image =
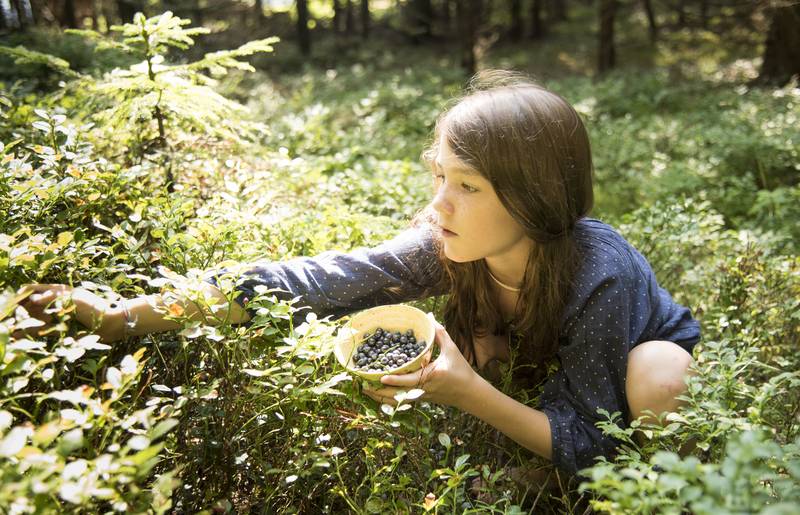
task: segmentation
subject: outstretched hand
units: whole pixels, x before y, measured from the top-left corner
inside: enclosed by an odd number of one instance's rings
[[[379,402],[391,405],[395,404],[394,396],[400,391],[415,388],[421,388],[425,392],[420,399],[436,403],[462,408],[461,404],[465,399],[465,392],[469,391],[477,375],[460,351],[443,326],[431,317],[436,327],[435,342],[440,350],[439,356],[433,361],[428,361],[431,354],[427,355],[422,368],[412,373],[399,375],[386,375],[381,378],[381,383],[387,387],[374,390],[367,388],[362,389],[368,396]]]
[[[106,300],[83,288],[78,287],[74,288],[63,284],[28,284],[19,289],[18,294],[22,295],[29,294],[20,304],[32,318],[40,320],[42,324],[15,333],[15,337],[30,336],[36,337],[55,325],[58,321],[51,315],[61,308],[56,306],[70,303],[74,305],[75,318],[86,327],[93,330],[105,342],[111,342],[121,338],[123,331],[122,322],[113,316],[113,311]]]

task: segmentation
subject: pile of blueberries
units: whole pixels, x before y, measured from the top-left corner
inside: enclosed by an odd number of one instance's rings
[[[404,333],[387,331],[379,326],[372,334],[366,333],[363,341],[357,348],[353,361],[358,368],[365,371],[374,372],[385,371],[399,367],[414,359],[426,348],[425,340],[416,341],[413,330],[409,329]]]

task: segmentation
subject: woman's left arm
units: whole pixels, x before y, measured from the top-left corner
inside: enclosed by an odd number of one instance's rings
[[[463,391],[463,400],[459,408],[491,425],[525,448],[549,460],[552,459],[552,440],[550,423],[546,414],[539,410],[527,406],[517,401],[500,391],[478,374],[475,374],[475,380],[472,387]]]

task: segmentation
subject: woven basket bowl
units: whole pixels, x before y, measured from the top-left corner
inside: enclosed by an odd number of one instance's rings
[[[435,327],[431,316],[414,307],[402,304],[394,304],[375,307],[360,312],[352,316],[348,323],[340,329],[335,341],[334,352],[339,363],[350,373],[369,380],[378,381],[383,375],[409,373],[419,369],[426,354],[431,350],[435,337]],[[420,354],[410,361],[399,367],[378,372],[369,372],[358,369],[353,360],[357,347],[363,342],[365,333],[373,333],[379,327],[391,332],[413,330],[415,337],[417,341],[424,340],[427,344]]]

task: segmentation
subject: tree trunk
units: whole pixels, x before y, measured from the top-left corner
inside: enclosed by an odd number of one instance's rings
[[[429,40],[432,34],[432,24],[433,12],[431,0],[411,0],[409,4],[409,13],[412,37],[412,43],[417,44]]]
[[[100,13],[99,6],[100,0],[91,0],[91,14],[92,30],[97,31],[99,30],[99,11]]]
[[[758,78],[758,82],[783,85],[789,82],[794,75],[800,75],[800,3],[788,4],[782,6],[770,8],[771,14],[770,25],[766,39],[761,70]]]
[[[255,23],[256,27],[260,27],[263,22],[265,17],[264,13],[262,0],[254,0],[254,7]],[[197,1],[197,5],[199,6],[201,2]],[[199,23],[196,25],[200,25]]]
[[[354,8],[353,10],[352,0],[346,0],[345,7],[345,31],[348,36],[354,35],[356,30],[355,25]]]
[[[544,34],[544,27],[542,21],[542,0],[532,0],[531,7],[531,31],[530,35],[531,39],[537,40],[543,38]]]
[[[549,18],[555,21],[567,21],[567,0],[549,0]]]
[[[78,21],[76,17],[75,8],[75,4],[74,0],[65,0],[63,9],[62,13],[62,20],[66,27],[71,28],[78,28]],[[19,0],[15,0],[15,3],[19,4]]]
[[[109,32],[109,28],[113,23],[114,7],[109,1],[103,0],[100,3],[100,9],[103,16],[105,20],[105,28],[104,32],[107,33]]]
[[[677,9],[677,26],[680,28],[685,28],[687,24],[686,15],[685,0],[678,0]]]
[[[709,4],[708,0],[701,0],[700,11],[701,25],[703,29],[708,29],[708,18]]]
[[[11,28],[11,27],[4,8],[4,4],[0,3],[0,27],[5,28]]]
[[[138,12],[144,12],[144,4],[142,0],[116,0],[118,13],[123,24],[124,23],[131,23],[135,14]]]
[[[19,4],[22,10],[21,17],[21,23],[25,26],[32,26],[36,23],[34,12],[34,8],[31,0],[19,0]]]
[[[309,14],[307,0],[297,0],[297,23],[298,43],[302,55],[309,56],[311,51],[311,43],[310,32],[308,26],[309,18]]]
[[[613,68],[615,64],[614,25],[614,21],[617,4],[617,0],[600,0],[599,5],[599,30],[598,53],[598,73],[602,74]]]
[[[10,3],[12,19],[13,19],[16,26],[23,30],[26,28],[23,6],[21,4],[21,0],[11,0]],[[15,20],[13,15],[15,14]]]
[[[479,23],[481,16],[481,0],[457,0],[456,5],[456,14],[458,26],[458,32],[460,39],[460,49],[461,57],[460,62],[462,69],[468,78],[475,74],[477,67],[475,49],[477,38]]]
[[[370,26],[370,19],[369,0],[361,0],[361,31],[362,39],[368,39]]]
[[[344,20],[342,7],[341,0],[333,0],[333,17],[332,22],[333,26],[333,30],[335,33],[339,33],[343,31]]]
[[[517,42],[521,39],[523,32],[522,7],[522,0],[510,0],[509,4],[511,21],[511,27],[509,33],[510,39],[515,42]]]
[[[442,3],[440,16],[441,22],[443,29],[446,34],[451,34],[451,24],[452,20],[451,11],[451,0],[442,0]]]
[[[642,0],[643,7],[648,21],[648,25],[651,44],[655,44],[658,39],[658,28],[651,0]]]
[[[203,8],[200,2],[196,1],[191,9],[191,26],[203,26],[205,16]],[[242,10],[242,26],[247,26],[249,16],[246,10]],[[257,24],[261,20],[257,12],[255,18]],[[255,5],[260,7],[260,0],[256,0]]]

